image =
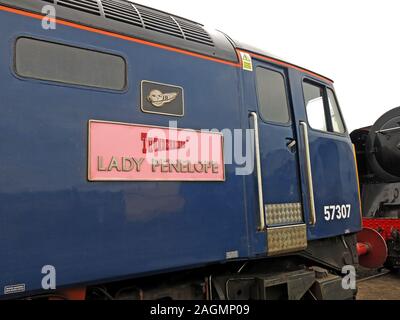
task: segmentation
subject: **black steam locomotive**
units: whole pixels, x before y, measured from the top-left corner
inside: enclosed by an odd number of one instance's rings
[[[364,227],[372,228],[378,231],[386,241],[388,249],[388,257],[386,261],[386,266],[391,268],[400,266],[400,106],[389,111],[379,118],[373,126],[358,129],[352,132],[351,137],[356,149],[357,160],[359,173],[363,219]]]

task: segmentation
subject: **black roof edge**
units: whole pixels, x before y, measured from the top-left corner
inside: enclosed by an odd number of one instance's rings
[[[172,14],[168,12],[162,10],[156,9],[153,8],[142,4],[127,0],[119,0],[121,1],[136,4],[134,5],[139,5],[148,9],[155,10],[161,13],[163,13],[174,17],[175,18],[181,19],[191,23],[196,24],[202,27],[204,27],[204,25],[198,22],[181,16],[174,14]]]
[[[63,20],[110,32],[112,32],[171,47],[184,50],[224,61],[238,63],[238,58],[235,49],[231,42],[221,33],[215,30],[211,30],[204,28],[196,22],[173,15],[170,15],[175,18],[182,19],[187,22],[194,23],[205,30],[212,39],[213,46],[187,40],[156,31],[125,23],[106,18],[102,15],[96,15],[54,4],[48,1],[40,0],[0,0],[0,5],[2,5],[38,14],[41,14],[42,8],[46,5],[54,5],[56,9],[57,18]],[[169,14],[155,9],[137,4],[137,5],[153,11],[159,13]],[[117,0],[134,4],[136,3],[124,0]]]

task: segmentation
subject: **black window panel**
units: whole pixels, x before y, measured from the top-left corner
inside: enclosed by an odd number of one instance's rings
[[[323,87],[306,82],[303,83],[303,88],[306,110],[307,114],[308,122],[311,128],[318,130],[324,131],[328,131],[327,128],[326,113],[324,103],[324,91]]]
[[[69,84],[116,90],[123,90],[126,86],[126,62],[121,56],[114,55],[75,47],[39,40],[28,38],[18,38],[16,45],[15,68],[17,74],[23,77],[59,82]]]
[[[275,71],[263,68],[257,68],[256,72],[259,109],[260,115],[263,120],[281,123],[288,123],[290,119],[288,105],[285,82],[284,76],[280,73]]]

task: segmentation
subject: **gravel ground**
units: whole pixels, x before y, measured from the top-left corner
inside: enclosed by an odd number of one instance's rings
[[[395,272],[391,273],[365,281],[360,281],[360,279],[374,275],[379,273],[376,270],[372,271],[360,270],[358,273],[359,279],[357,284],[358,288],[357,300],[400,300],[400,272]]]

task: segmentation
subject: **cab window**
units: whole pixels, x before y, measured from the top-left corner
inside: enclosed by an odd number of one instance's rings
[[[268,121],[280,123],[288,123],[290,119],[288,106],[288,102],[284,77],[281,73],[268,69],[258,67],[256,70],[257,92],[260,116],[264,121]]]
[[[332,90],[321,85],[305,81],[303,84],[303,91],[308,122],[311,128],[321,131],[340,133],[345,133],[345,128],[334,92]]]
[[[312,84],[305,82],[303,86],[305,102],[308,120],[310,126],[314,129],[323,131],[327,131],[327,125],[324,106],[323,97],[323,91],[322,87],[316,86]]]
[[[336,98],[332,90],[328,88],[327,93],[328,91],[328,98],[329,104],[330,114],[332,121],[333,131],[339,133],[344,133],[345,131],[344,125],[342,120],[337,102]]]

